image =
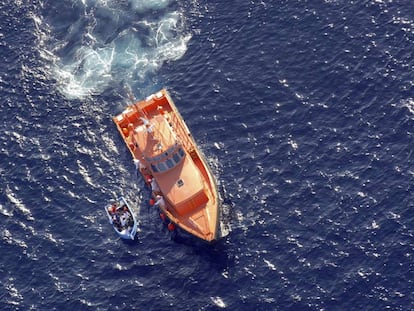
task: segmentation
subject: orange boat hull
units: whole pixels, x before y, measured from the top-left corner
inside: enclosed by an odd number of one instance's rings
[[[154,198],[162,198],[158,206],[172,222],[187,232],[203,240],[210,242],[216,240],[219,236],[219,228],[220,202],[215,179],[201,151],[195,142],[188,128],[167,91],[163,90],[129,106],[120,114],[113,118],[118,129],[135,162],[139,164],[139,170],[145,180],[151,178],[153,185],[152,189]]]

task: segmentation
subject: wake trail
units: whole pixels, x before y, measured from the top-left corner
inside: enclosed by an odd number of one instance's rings
[[[170,0],[146,1],[131,0],[127,1],[110,1],[86,0],[80,1],[70,0],[61,5],[64,9],[58,10],[57,4],[50,4],[57,6],[45,9],[42,17],[36,17],[36,24],[42,44],[43,55],[52,62],[51,73],[56,81],[59,92],[69,99],[75,98],[79,99],[92,95],[99,95],[109,88],[129,84],[133,90],[145,88],[148,84],[152,84],[158,70],[165,62],[181,58],[187,50],[187,44],[192,35],[186,31],[185,18],[179,8],[173,7]],[[52,16],[52,12],[57,14]]]

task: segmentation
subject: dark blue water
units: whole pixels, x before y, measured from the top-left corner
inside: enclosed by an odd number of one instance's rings
[[[321,1],[196,1],[1,0],[0,13],[1,98],[0,201],[0,310],[410,310],[414,309],[414,207],[412,189],[414,173],[414,12],[411,0]],[[111,119],[128,103],[128,85],[138,99],[166,86],[206,155],[219,182],[225,205],[224,222],[229,233],[214,245],[200,243],[183,234],[174,243],[152,209],[148,208],[148,194]],[[102,206],[117,194],[123,194],[139,211],[140,229],[138,242],[126,243],[118,239],[106,219]]]

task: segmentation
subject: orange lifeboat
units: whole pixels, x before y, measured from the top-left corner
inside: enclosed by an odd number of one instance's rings
[[[112,118],[116,125],[139,170],[145,181],[152,186],[153,195],[156,200],[155,205],[176,225],[187,232],[203,240],[211,242],[219,237],[219,223],[220,205],[216,181],[201,151],[197,146],[188,128],[167,91],[164,89],[152,95],[127,107],[122,113]]]

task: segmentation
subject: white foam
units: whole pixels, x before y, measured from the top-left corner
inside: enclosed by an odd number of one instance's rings
[[[211,297],[211,299],[214,303],[217,306],[221,308],[225,308],[226,306],[226,305],[222,299],[223,298],[216,296],[218,297]]]
[[[12,235],[11,231],[10,231],[6,229],[1,232],[1,236],[3,241],[4,242],[11,245],[16,245],[20,247],[24,250],[24,252],[26,251],[28,247],[27,243],[23,240],[17,238]]]
[[[96,187],[94,183],[93,182],[93,178],[90,177],[89,170],[84,166],[82,164],[80,160],[78,160],[76,161],[79,169],[78,171],[80,174],[88,184],[94,187]]]
[[[5,205],[4,207],[1,203],[0,206],[0,213],[4,215],[5,216],[13,216],[13,213],[9,210],[5,208]]]
[[[134,87],[145,82],[148,77],[153,74],[167,61],[176,60],[182,57],[186,51],[191,35],[185,32],[184,15],[177,11],[168,11],[169,0],[147,1],[129,0],[130,7],[111,0],[106,1],[83,1],[86,14],[80,18],[92,20],[94,25],[84,29],[74,24],[71,32],[80,38],[77,43],[70,34],[64,41],[43,49],[48,51],[47,55],[52,54],[55,65],[52,72],[58,82],[58,90],[68,98],[81,98],[95,94],[99,94],[112,85],[126,83]],[[56,56],[69,43],[74,46],[71,55]],[[135,15],[128,12],[132,7],[134,11],[144,12],[148,11],[147,16],[137,21]],[[42,21],[37,17],[36,25],[42,25]],[[98,25],[106,25],[110,23],[104,30]],[[153,8],[157,10],[156,17],[152,12]],[[102,18],[110,19],[109,23]],[[117,34],[119,28],[124,29]]]
[[[77,52],[75,57],[72,62],[66,65],[56,66],[54,72],[60,85],[60,91],[69,98],[80,98],[85,96],[94,94],[102,90],[111,80],[112,76],[111,72],[114,55],[114,49],[110,47],[96,49],[81,46]]]
[[[11,298],[11,300],[9,299],[8,298],[7,303],[18,306],[22,300],[23,302],[23,297],[21,293],[19,291],[14,284],[15,279],[13,278],[8,278],[5,283],[3,287],[4,287]]]
[[[402,101],[402,106],[407,108],[412,115],[414,115],[414,98],[409,98],[409,99]],[[414,81],[413,80],[412,85],[414,85]]]
[[[159,9],[167,7],[167,5],[172,1],[170,0],[147,0],[143,1],[141,0],[129,0],[128,2],[131,4],[132,8],[136,11],[142,12],[147,10],[150,9]]]
[[[28,209],[22,201],[22,200],[18,198],[16,193],[7,185],[6,188],[6,195],[9,201],[19,210],[26,216],[28,220],[34,220],[34,219],[31,213],[30,209]]]
[[[269,268],[270,269],[275,271],[276,270],[277,270],[275,265],[268,260],[264,259],[263,260]]]

